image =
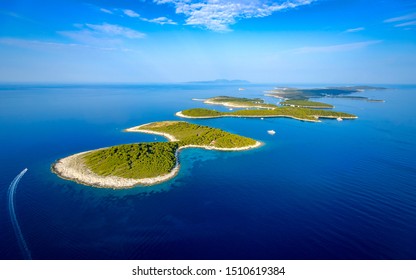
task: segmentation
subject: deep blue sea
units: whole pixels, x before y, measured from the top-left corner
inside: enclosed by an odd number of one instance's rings
[[[22,234],[33,259],[416,259],[416,86],[389,86],[388,90],[368,91],[358,95],[387,100],[383,103],[333,98],[318,100],[334,104],[337,110],[353,113],[360,117],[356,120],[338,122],[334,120],[312,123],[283,118],[269,119],[228,119],[194,120],[190,122],[210,126],[257,139],[265,143],[261,148],[242,152],[227,152],[187,149],[180,153],[181,169],[179,175],[170,181],[151,187],[140,187],[124,190],[98,189],[63,180],[50,172],[50,166],[55,160],[78,152],[125,143],[149,141],[166,141],[163,137],[122,131],[126,128],[153,121],[176,120],[175,112],[192,107],[205,107],[228,110],[224,107],[207,105],[191,99],[227,95],[265,98],[264,91],[279,85],[249,85],[245,91],[238,91],[238,85],[179,84],[175,85],[122,85],[80,86],[2,85],[0,91],[0,259],[23,259],[9,212],[8,188],[11,182],[25,168],[29,168],[18,185],[15,195],[15,210]],[[271,128],[277,133],[272,136],[267,133]],[[264,98],[275,103],[278,99]]]

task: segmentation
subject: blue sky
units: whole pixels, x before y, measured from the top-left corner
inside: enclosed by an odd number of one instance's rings
[[[328,83],[359,84],[416,83],[416,1],[404,0],[376,1],[360,0],[239,0],[62,0],[58,1],[4,0],[0,2],[0,82],[109,83],[178,82],[224,78],[231,79],[244,79],[254,82],[299,83]]]

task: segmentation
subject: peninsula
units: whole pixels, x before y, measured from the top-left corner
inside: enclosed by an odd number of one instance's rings
[[[346,119],[357,119],[356,115],[341,112],[337,112],[329,110],[318,110],[306,108],[292,107],[277,107],[273,109],[260,109],[240,110],[232,112],[222,112],[215,110],[203,108],[197,108],[185,110],[176,113],[177,116],[184,118],[208,118],[231,117],[269,118],[282,117],[292,118],[303,121],[320,122],[319,118]]]
[[[237,97],[223,96],[216,96],[218,97],[214,97],[203,100],[196,100],[198,101],[202,101],[206,104],[218,105],[222,105],[227,107],[242,108],[254,108],[273,109],[278,107],[275,105],[265,103],[263,99],[257,98],[253,98],[253,99]]]
[[[222,96],[219,96],[206,99],[192,99],[198,101],[202,101],[206,104],[217,105],[222,105],[231,108],[253,108],[270,109],[274,109],[279,108],[279,106],[272,104],[265,103],[264,99],[258,98],[248,98],[238,97]],[[332,109],[334,106],[330,104],[320,102],[312,101],[305,99],[286,99],[278,104],[282,106],[299,107],[303,108],[324,109]]]
[[[166,121],[146,124],[126,129],[127,132],[137,132],[161,135],[169,139],[169,142],[158,142],[126,144],[79,153],[56,161],[51,167],[52,171],[62,178],[95,187],[119,189],[133,187],[137,185],[153,185],[173,178],[179,171],[179,166],[178,154],[180,150],[190,147],[224,151],[241,151],[259,147],[261,143],[253,139],[233,134],[219,129],[189,123],[181,121]]]
[[[331,109],[335,107],[333,105],[321,102],[312,101],[308,100],[296,99],[291,99],[279,103],[283,106],[299,107],[304,108],[324,109]]]

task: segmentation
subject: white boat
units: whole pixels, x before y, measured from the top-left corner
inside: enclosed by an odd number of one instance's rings
[[[240,88],[237,90],[241,91],[245,90],[245,88]]]
[[[264,120],[263,116],[261,119],[262,120]]]
[[[338,116],[337,121],[343,121],[343,120],[340,116],[339,118]]]
[[[273,134],[277,133],[273,130],[268,130],[267,133],[271,135],[275,135]]]
[[[234,108],[229,108],[230,111],[234,110],[232,109]]]

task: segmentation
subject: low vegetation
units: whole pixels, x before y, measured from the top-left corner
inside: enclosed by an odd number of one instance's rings
[[[218,148],[238,148],[253,145],[257,142],[252,139],[227,132],[216,128],[177,121],[178,122],[162,122],[154,123],[142,126],[142,129],[165,133],[172,135],[179,140],[178,142],[179,146],[194,145],[212,146]]]
[[[143,129],[157,132],[170,134],[180,141],[173,142],[160,142],[144,143],[120,145],[90,152],[84,156],[84,160],[87,167],[96,174],[104,176],[116,176],[126,178],[138,179],[155,177],[169,173],[174,167],[176,163],[176,151],[180,148],[189,145],[207,146],[214,148],[239,148],[253,145],[257,142],[252,139],[223,131],[220,129],[177,121],[179,122],[157,122],[141,126],[138,130]]]
[[[263,109],[253,110],[240,110],[232,112],[220,112],[215,110],[211,110],[198,108],[194,109],[190,109],[182,111],[182,114],[187,117],[193,117],[210,118],[231,116],[240,117],[290,117],[303,120],[311,121],[315,121],[319,118],[357,118],[355,115],[341,112],[330,111],[326,110],[318,110],[306,108],[292,107],[279,107],[272,110]]]
[[[319,102],[306,100],[292,99],[291,100],[287,100],[279,103],[284,106],[290,106],[308,108],[319,108],[324,109],[322,108],[328,109],[332,109],[334,106],[330,104]]]
[[[144,143],[120,145],[87,153],[84,157],[85,163],[90,170],[99,175],[106,176],[116,176],[126,178],[139,179],[159,176],[159,175],[168,173],[172,170],[176,163],[175,153],[178,147],[178,143],[174,142],[162,142],[160,143]]]
[[[248,98],[231,97],[227,96],[218,96],[216,97],[210,98],[206,100],[205,99],[205,103],[216,104],[233,107],[245,107],[250,108],[254,107],[261,108],[275,108],[278,106],[274,105],[265,103],[263,99],[257,98],[250,99]]]
[[[293,99],[300,100],[308,100],[309,98],[330,97],[339,97],[348,96],[355,93],[362,92],[368,90],[381,90],[386,89],[381,87],[361,86],[345,86],[341,87],[337,87],[317,88],[308,89],[290,88],[286,88],[276,89],[269,91],[267,95],[272,97],[283,98],[293,100]],[[364,97],[354,96],[357,99],[362,99],[364,100],[369,98]]]

